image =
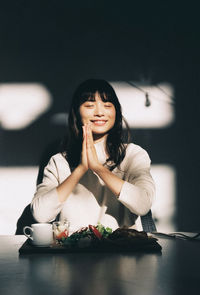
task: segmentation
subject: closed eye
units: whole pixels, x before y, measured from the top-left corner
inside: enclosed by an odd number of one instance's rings
[[[85,106],[86,108],[90,108],[94,106],[94,104],[86,104]]]
[[[112,106],[112,104],[108,103],[107,102],[104,106],[107,108],[113,107]]]

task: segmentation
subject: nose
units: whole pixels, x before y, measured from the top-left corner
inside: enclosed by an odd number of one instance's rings
[[[100,102],[96,104],[95,113],[96,116],[104,116],[104,109],[102,103],[101,104]]]

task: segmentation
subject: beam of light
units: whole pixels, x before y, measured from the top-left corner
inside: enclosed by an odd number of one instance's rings
[[[17,221],[24,209],[31,201],[34,195],[36,187],[36,182],[38,170],[38,167],[0,167],[0,186],[1,190],[0,197],[0,234],[11,235],[15,233]],[[152,209],[153,215],[157,220],[156,225],[158,230],[166,232],[174,231],[176,230],[173,219],[176,213],[175,208],[175,199],[176,177],[174,168],[172,166],[164,165],[152,165],[152,175],[156,184],[156,199]],[[139,230],[141,226],[138,222]],[[13,186],[9,186],[11,182]]]
[[[171,85],[167,83],[163,83],[158,85],[148,86],[140,86],[139,89],[123,81],[117,82],[109,82],[115,90],[121,104],[122,108],[123,115],[131,128],[164,128],[170,126],[175,120],[175,116],[173,96],[174,91]],[[148,93],[148,102],[150,103],[149,107],[145,106],[146,102],[146,93]]]
[[[152,214],[156,221],[157,230],[163,232],[171,232],[176,231],[175,217],[176,215],[176,171],[174,167],[169,165],[164,164],[160,165],[152,165],[151,173],[156,185],[156,195],[152,209]]]
[[[31,124],[35,121],[44,113],[51,107],[52,101],[51,95],[47,88],[43,85],[38,83],[9,83],[5,84],[0,84],[0,124],[1,128],[9,130],[17,130],[25,128]]]
[[[173,88],[169,83],[164,83],[157,85],[149,87],[150,86],[140,86],[141,89],[143,89],[144,93],[138,89],[125,82],[120,81],[118,82],[109,82],[115,90],[120,102],[122,108],[123,116],[125,117],[131,128],[163,128],[169,126],[174,123],[175,117],[174,105],[173,96]],[[51,122],[56,125],[67,125],[68,114],[64,113],[57,113],[51,117]]]
[[[11,235],[15,233],[17,221],[24,209],[31,201],[33,197],[36,187],[36,182],[38,170],[38,167],[0,167],[0,186],[1,190],[0,195],[0,234],[5,235]]]

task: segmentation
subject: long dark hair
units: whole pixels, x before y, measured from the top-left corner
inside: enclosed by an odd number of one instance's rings
[[[111,170],[120,165],[125,156],[126,148],[125,142],[127,143],[130,138],[130,134],[127,122],[125,120],[122,115],[121,106],[114,90],[110,84],[107,81],[98,79],[89,79],[79,85],[75,92],[73,96],[68,119],[68,130],[69,132],[67,141],[66,154],[66,158],[71,168],[75,168],[80,162],[82,147],[82,141],[83,137],[82,128],[82,123],[79,111],[81,104],[85,102],[94,98],[96,91],[100,96],[103,101],[109,101],[115,106],[116,114],[115,124],[108,134],[106,142],[106,150],[109,156],[105,163],[108,167]],[[123,132],[123,120],[125,125],[127,133]]]

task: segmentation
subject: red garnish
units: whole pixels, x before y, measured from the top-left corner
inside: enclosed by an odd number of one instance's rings
[[[58,235],[56,237],[58,240],[63,238],[67,238],[68,237],[68,233],[65,231],[62,232]]]
[[[99,240],[102,238],[102,235],[95,226],[89,225],[89,228]]]

